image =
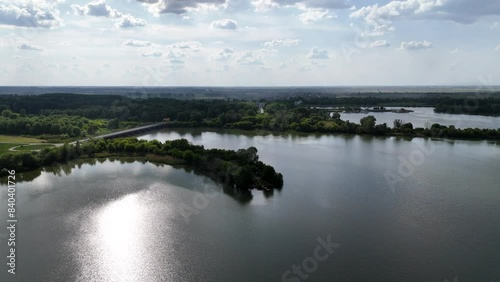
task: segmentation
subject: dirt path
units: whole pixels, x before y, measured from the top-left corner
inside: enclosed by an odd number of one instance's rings
[[[28,143],[26,144],[18,145],[8,149],[12,152],[17,152],[21,150],[17,150],[17,148],[26,146],[39,145],[53,145],[55,147],[61,147],[65,144],[61,144],[43,143]],[[39,150],[30,150],[33,151],[41,151],[41,149],[37,149]]]

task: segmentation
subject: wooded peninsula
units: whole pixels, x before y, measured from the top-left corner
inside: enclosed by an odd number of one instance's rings
[[[367,97],[363,98],[309,97],[290,97],[282,99],[260,100],[255,101],[227,99],[197,99],[185,100],[166,98],[135,98],[113,95],[48,94],[44,95],[8,95],[0,96],[0,134],[35,136],[50,142],[59,142],[74,141],[120,129],[135,127],[141,124],[159,122],[167,118],[170,127],[195,127],[255,130],[284,131],[381,135],[475,139],[500,139],[500,129],[457,128],[434,123],[425,128],[416,127],[402,120],[395,120],[392,126],[385,123],[377,124],[374,117],[368,115],[357,123],[342,120],[338,112],[322,109],[318,106],[342,109],[358,110],[362,107],[384,107],[393,106],[404,107],[433,105],[436,112],[468,114],[500,115],[500,98],[471,99],[467,98],[456,99],[450,98],[383,98]]]
[[[434,106],[436,112],[494,115],[500,115],[500,98],[478,99],[474,107],[469,106],[467,99],[437,98],[406,98],[394,99],[384,98],[288,97],[281,99],[257,100],[213,99],[133,98],[113,95],[45,94],[41,95],[0,95],[0,136],[14,135],[23,138],[35,138],[44,142],[62,144],[55,147],[41,147],[37,151],[0,152],[0,166],[18,171],[26,171],[58,163],[65,163],[75,159],[127,156],[141,158],[158,163],[187,165],[217,181],[226,185],[247,189],[255,188],[269,190],[283,187],[283,176],[276,172],[274,168],[259,161],[256,148],[241,149],[237,151],[210,149],[191,144],[184,139],[164,142],[139,140],[135,138],[123,138],[108,140],[92,138],[98,135],[151,123],[165,122],[167,127],[240,129],[245,130],[291,131],[309,133],[338,133],[395,136],[477,139],[500,139],[500,129],[456,128],[435,123],[424,128],[396,119],[391,126],[385,123],[377,124],[374,116],[368,114],[357,123],[341,120],[339,110],[361,111],[362,107],[413,106]]]

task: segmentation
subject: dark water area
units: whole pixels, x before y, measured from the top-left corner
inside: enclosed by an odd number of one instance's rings
[[[185,168],[155,165],[138,161],[110,160],[77,163],[23,174],[17,184],[18,217],[17,242],[17,275],[8,275],[5,264],[0,273],[0,281],[438,281],[500,281],[500,184],[500,145],[490,142],[387,138],[341,135],[257,135],[234,131],[179,130],[150,133],[139,138],[165,140],[184,138],[208,148],[238,149],[254,146],[258,149],[261,160],[272,165],[284,175],[285,186],[270,196],[254,190],[250,201],[242,201],[224,192],[218,184]],[[4,210],[0,212],[0,222],[6,224],[6,184],[1,182],[0,202]],[[0,255],[8,254],[5,238],[0,236]]]

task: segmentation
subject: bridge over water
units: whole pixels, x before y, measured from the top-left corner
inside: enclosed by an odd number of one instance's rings
[[[111,139],[123,137],[133,136],[150,131],[161,129],[166,127],[168,123],[162,122],[161,123],[157,123],[139,127],[124,130],[116,132],[106,134],[94,137],[91,139]],[[78,142],[85,142],[91,140],[90,138],[86,138],[81,140],[70,143],[71,144],[75,144]],[[62,146],[62,144],[55,144],[58,145]]]
[[[128,129],[122,131],[110,133],[94,137],[94,139],[112,139],[122,137],[132,136],[137,135],[140,133],[161,129],[166,127],[166,123],[164,122],[160,122],[162,123],[158,123],[144,126]]]

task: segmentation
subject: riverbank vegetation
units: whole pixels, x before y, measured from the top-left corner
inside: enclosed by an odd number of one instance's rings
[[[300,101],[302,105],[315,106],[345,108],[358,108],[356,109],[371,107],[432,107],[436,113],[460,114],[473,115],[500,116],[500,98],[496,97],[491,97],[486,93],[479,93],[476,95],[458,98],[446,97],[436,97],[430,96],[414,98],[404,97],[392,97],[394,98],[372,96],[366,97],[333,97],[329,96],[315,97],[303,97],[289,98],[288,103]]]
[[[349,97],[345,98],[327,97],[297,97],[281,99],[253,101],[243,100],[182,100],[158,98],[138,99],[116,96],[98,95],[50,94],[35,96],[0,96],[0,133],[32,135],[46,139],[63,141],[76,140],[80,137],[91,136],[119,128],[146,123],[159,122],[168,118],[170,127],[202,127],[253,130],[285,131],[382,135],[476,139],[500,139],[499,129],[459,129],[452,126],[433,124],[423,128],[415,128],[411,123],[377,124],[374,117],[368,115],[357,123],[342,120],[339,113],[324,109],[319,109],[314,106],[342,107],[389,106],[423,106],[436,105],[436,111],[449,112],[461,105],[471,114],[487,113],[493,115],[499,112],[500,98],[487,98],[474,100],[445,98],[381,98],[371,97],[359,98]],[[477,102],[476,106],[466,107],[467,103]]]
[[[214,149],[206,149],[202,146],[194,145],[184,139],[169,141],[162,143],[156,140],[151,141],[139,140],[135,138],[106,140],[102,139],[85,142],[81,144],[78,141],[75,145],[67,144],[58,148],[45,148],[38,152],[23,152],[9,153],[0,155],[0,167],[20,172],[33,170],[42,166],[48,166],[58,163],[66,163],[72,160],[105,157],[142,157],[151,162],[170,164],[183,164],[192,167],[199,172],[226,186],[231,186],[241,189],[260,189],[267,190],[278,189],[283,186],[283,176],[275,171],[273,167],[265,164],[259,160],[256,148],[241,149],[237,151]],[[1,171],[0,175],[5,174],[7,171]]]

